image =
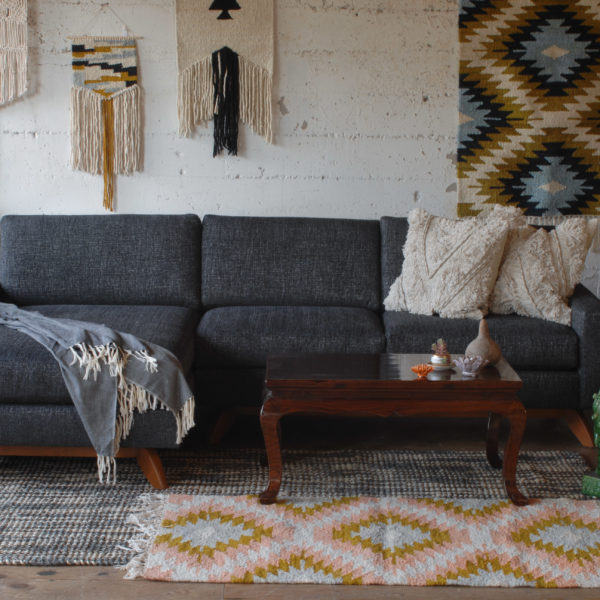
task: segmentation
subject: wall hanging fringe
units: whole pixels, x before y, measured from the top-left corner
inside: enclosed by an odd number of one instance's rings
[[[27,0],[0,0],[0,105],[6,104],[23,95],[27,89]]]
[[[181,136],[190,136],[197,125],[212,119],[214,124],[213,157],[225,149],[231,154],[237,154],[238,120],[248,124],[254,132],[272,143],[273,15],[273,0],[258,0],[232,5],[228,3],[206,6],[194,0],[176,0],[178,59],[178,102],[179,132]]]
[[[95,174],[102,174],[104,178],[103,206],[110,211],[114,210],[115,175],[129,175],[142,169],[142,128],[141,109],[142,91],[138,83],[137,70],[137,52],[135,39],[122,37],[85,37],[73,38],[72,46],[74,85],[71,91],[71,161],[73,169]]]

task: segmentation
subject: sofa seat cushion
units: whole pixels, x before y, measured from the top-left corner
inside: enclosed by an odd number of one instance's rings
[[[41,305],[24,308],[55,318],[67,318],[103,324],[111,328],[131,334],[164,347],[176,354],[186,374],[193,363],[194,347],[194,332],[198,319],[198,313],[191,309],[167,306],[115,306],[93,305]],[[35,404],[49,403],[64,404],[70,402],[58,364],[49,352],[40,344],[25,334],[0,326],[0,380],[2,384],[1,403],[16,404],[20,403]]]
[[[578,337],[570,327],[538,319],[511,315],[488,315],[487,320],[491,336],[499,345],[506,360],[516,369],[549,370],[554,369],[573,370],[578,368]],[[388,352],[427,353],[435,340],[441,337],[448,342],[451,354],[462,354],[469,343],[477,336],[479,321],[468,319],[447,319],[434,316],[415,315],[407,312],[386,312],[383,316]]]
[[[203,315],[198,328],[196,341],[197,355],[196,361],[198,365],[235,365],[260,367],[266,364],[267,355],[272,354],[307,352],[336,353],[377,353],[385,351],[385,339],[381,322],[377,314],[367,309],[343,307],[299,307],[237,306],[212,309]]]

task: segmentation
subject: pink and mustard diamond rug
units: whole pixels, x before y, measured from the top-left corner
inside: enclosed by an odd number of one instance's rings
[[[554,499],[538,500],[525,507],[516,507],[506,500],[448,500],[354,497],[287,501],[263,507],[255,496],[148,495],[142,498],[142,508],[132,517],[140,532],[129,544],[136,554],[127,566],[127,578],[142,577],[150,580],[236,583],[390,584],[420,586],[451,585],[518,587],[600,587],[600,503],[588,500]]]

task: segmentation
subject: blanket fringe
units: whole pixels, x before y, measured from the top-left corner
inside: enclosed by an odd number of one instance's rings
[[[157,397],[142,387],[126,381],[124,371],[127,362],[132,358],[143,362],[150,373],[158,372],[157,360],[149,355],[145,349],[133,351],[121,348],[115,343],[99,346],[93,346],[81,343],[71,347],[72,358],[71,365],[78,363],[79,367],[84,370],[83,379],[87,380],[92,375],[95,380],[104,365],[108,367],[110,375],[117,378],[117,412],[115,422],[115,436],[114,455],[118,453],[121,441],[127,438],[133,425],[135,411],[142,414],[149,409],[156,410],[157,408],[168,409]],[[187,433],[195,424],[194,420],[195,400],[191,395],[182,408],[173,414],[176,420],[176,443],[180,444]],[[114,457],[98,456],[98,474],[101,483],[116,483],[116,463]]]
[[[133,552],[133,556],[126,565],[117,567],[126,571],[124,579],[134,579],[143,575],[148,555],[153,542],[157,535],[157,526],[164,511],[164,507],[168,496],[164,494],[144,494],[139,497],[139,505],[132,514],[128,516],[126,522],[135,526],[136,532],[127,542],[127,548],[118,547]]]
[[[215,113],[212,64],[212,56],[210,55],[195,63],[179,74],[178,81],[178,101],[179,135],[183,137],[190,137],[195,126],[213,119]],[[267,70],[239,56],[239,87],[240,97],[239,116],[241,120],[249,125],[255,133],[265,138],[271,144],[273,140],[272,123],[272,76]]]
[[[109,483],[116,484],[116,461],[114,457],[107,456],[103,456],[97,455],[98,474],[100,483]]]

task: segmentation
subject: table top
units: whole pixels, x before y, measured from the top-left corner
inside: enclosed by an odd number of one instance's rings
[[[411,370],[411,366],[429,362],[431,354],[388,354],[293,354],[268,356],[267,363],[266,381],[268,387],[289,381],[316,382],[314,383],[338,381],[357,382],[362,381],[374,383],[412,382],[418,379],[417,375]],[[463,376],[458,368],[444,371],[435,371],[428,374],[427,382],[441,382],[455,386],[483,386],[496,384],[521,387],[521,379],[503,357],[496,365],[486,367],[476,377]]]

